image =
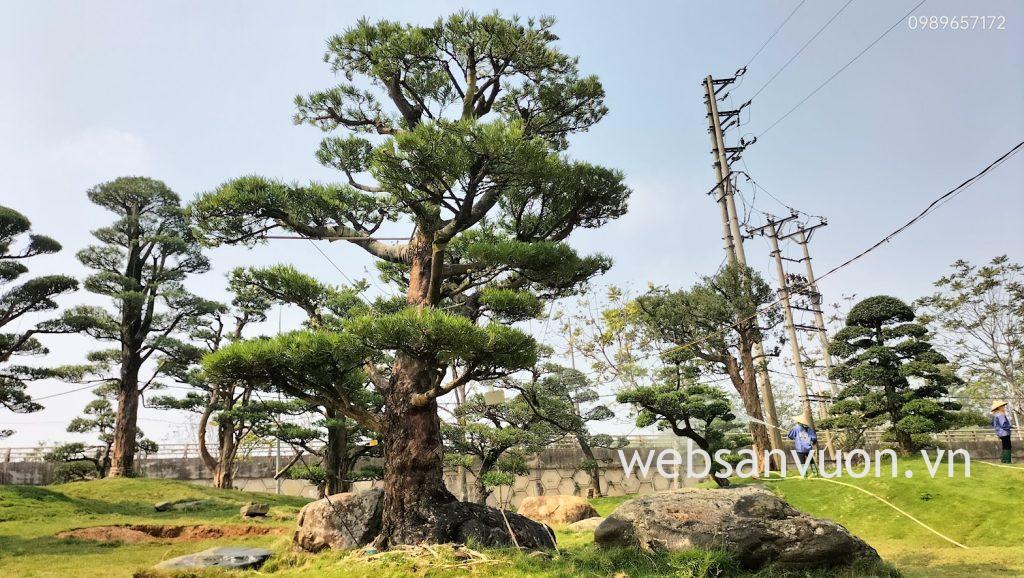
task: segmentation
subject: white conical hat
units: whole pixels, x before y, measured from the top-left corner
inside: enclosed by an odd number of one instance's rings
[[[795,415],[790,418],[795,422],[802,425],[810,427],[809,421],[805,419],[803,415]]]
[[[1008,404],[1008,402],[1004,400],[999,400],[1001,401],[995,401],[992,406],[990,411],[994,411]]]

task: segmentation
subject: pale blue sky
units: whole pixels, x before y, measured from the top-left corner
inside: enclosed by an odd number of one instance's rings
[[[109,218],[86,201],[86,188],[126,173],[162,178],[186,200],[232,177],[252,172],[289,180],[337,178],[312,159],[321,134],[313,128],[292,126],[293,96],[332,85],[332,76],[321,60],[325,39],[363,16],[424,23],[461,8],[557,17],[561,48],[581,57],[581,68],[602,78],[611,112],[596,129],[574,140],[574,156],[623,170],[634,191],[629,215],[601,230],[577,235],[576,246],[610,253],[617,265],[597,285],[655,282],[680,287],[713,270],[722,260],[717,207],[704,194],[713,184],[700,83],[705,74],[728,75],[743,64],[796,5],[798,0],[751,2],[160,2],[7,2],[0,23],[0,149],[1,201],[30,216],[37,231],[60,239],[67,251],[33,262],[33,272],[85,273],[73,256]],[[862,250],[1024,138],[1024,3],[1009,0],[978,2],[930,0],[916,12],[925,15],[1004,15],[1006,30],[909,30],[905,22],[747,152],[747,166],[760,183],[787,203],[831,220],[814,241],[815,262],[820,272]],[[921,295],[950,262],[960,257],[980,261],[1005,252],[1024,259],[1024,156],[1019,156],[890,244],[833,277],[820,287],[830,300],[844,293],[887,293],[911,300]],[[917,3],[861,0],[855,2],[755,100],[744,132],[759,133]],[[225,271],[240,263],[291,262],[330,281],[344,281],[307,242],[283,241],[251,251],[231,247],[213,252],[215,270],[190,285],[207,295],[222,295]],[[809,0],[754,62],[742,86],[734,91],[738,103],[746,99],[842,5],[842,0]],[[0,418],[19,432],[6,446],[74,438],[62,429],[91,396],[85,391],[48,400],[44,413]],[[183,441],[188,429],[181,415],[143,410],[142,427],[160,441]],[[369,261],[354,247],[324,244],[323,248],[350,277],[364,277]],[[53,362],[77,362],[89,343],[70,336],[51,340]],[[757,238],[746,245],[750,262],[770,274],[766,244]],[[41,383],[30,388],[36,397],[71,389],[67,384]],[[786,209],[759,193],[756,206],[781,215]],[[96,300],[82,293],[63,300],[67,304]],[[285,312],[286,328],[299,317]]]

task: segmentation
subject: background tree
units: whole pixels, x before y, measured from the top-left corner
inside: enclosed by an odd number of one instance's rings
[[[830,378],[844,384],[830,410],[830,417],[818,424],[821,429],[885,427],[885,440],[896,442],[905,454],[930,444],[930,434],[948,429],[962,423],[961,417],[953,412],[961,408],[959,403],[941,400],[950,393],[948,387],[961,381],[946,365],[948,360],[935,350],[927,340],[927,328],[914,322],[915,314],[911,307],[898,299],[888,296],[876,296],[864,299],[852,307],[846,319],[846,326],[835,335],[829,345],[830,353],[844,361],[833,368]]]
[[[176,337],[190,329],[200,317],[217,309],[218,305],[187,292],[181,283],[189,274],[205,272],[209,266],[192,234],[181,208],[178,196],[160,181],[142,177],[123,177],[90,189],[87,194],[90,201],[114,213],[117,218],[112,225],[95,230],[93,234],[100,244],[87,247],[77,254],[80,261],[95,272],[85,279],[84,287],[91,292],[112,298],[114,311],[92,306],[79,306],[67,310],[59,321],[47,327],[53,330],[82,332],[98,340],[115,344],[114,348],[90,355],[95,373],[118,372],[109,381],[118,385],[110,473],[112,477],[133,475],[137,433],[137,418],[140,396],[148,389],[161,386],[157,379],[169,372],[182,371],[184,361],[177,357],[191,354]],[[139,377],[150,358],[154,361],[148,378]]]
[[[69,424],[66,431],[81,434],[95,434],[100,445],[88,445],[78,442],[67,443],[59,445],[45,455],[47,461],[71,464],[87,463],[92,465],[91,471],[74,465],[55,475],[59,478],[70,480],[91,475],[101,478],[107,477],[112,462],[111,458],[112,448],[115,439],[116,413],[111,402],[117,395],[117,388],[112,384],[105,384],[92,391],[97,398],[89,402],[83,410],[83,415],[74,418]],[[136,430],[136,448],[144,453],[155,453],[158,449],[156,442],[146,438],[141,430]]]
[[[348,487],[344,474],[351,469],[350,437],[354,432],[342,417],[348,416],[363,428],[379,432],[380,424],[375,393],[367,387],[367,378],[363,368],[369,353],[352,334],[322,330],[299,330],[267,339],[258,339],[236,342],[206,356],[203,363],[207,378],[214,381],[240,382],[259,390],[279,390],[289,397],[307,402],[307,407],[315,407],[322,411],[327,435],[323,465],[326,473],[325,492],[338,493]],[[299,435],[279,425],[278,436]]]
[[[309,404],[297,399],[279,401],[271,399],[246,406],[246,412],[252,413],[253,435],[261,439],[273,439],[289,445],[296,457],[275,475],[307,481],[316,487],[320,496],[350,491],[354,482],[380,479],[383,469],[375,463],[359,463],[364,458],[381,458],[383,447],[376,441],[377,433],[348,418],[338,418],[329,422],[323,407]]]
[[[692,440],[696,446],[712,457],[718,449],[735,449],[735,436],[727,436],[727,428],[716,427],[718,422],[728,423],[735,419],[727,396],[714,386],[686,381],[628,388],[619,392],[617,398],[619,402],[632,405],[636,413],[636,425],[641,428],[655,425],[661,430],[671,430],[675,435]],[[710,475],[719,487],[729,486],[729,479],[717,476],[718,462],[712,458],[710,465]]]
[[[586,376],[580,371],[550,363],[543,363],[532,369],[528,380],[508,378],[502,380],[500,386],[518,391],[520,400],[547,426],[563,436],[569,436],[577,442],[584,456],[580,468],[590,476],[592,493],[596,496],[604,496],[601,486],[601,466],[594,451],[595,447],[613,449],[625,446],[625,440],[606,434],[595,434],[590,431],[588,424],[614,418],[613,411],[600,401],[600,395]]]
[[[77,280],[66,275],[50,275],[33,278],[14,285],[29,269],[22,262],[36,256],[58,252],[62,246],[56,241],[43,235],[29,234],[27,244],[19,250],[14,247],[19,237],[31,231],[31,222],[23,214],[4,206],[0,206],[0,303],[0,407],[16,413],[30,413],[43,408],[26,393],[26,382],[55,375],[52,370],[9,364],[13,356],[39,356],[47,354],[48,350],[34,337],[38,330],[34,327],[20,329],[25,315],[55,309],[57,305],[53,298],[77,289]],[[11,436],[12,430],[0,430],[0,438]],[[17,325],[17,330],[10,332]]]
[[[253,410],[258,406],[251,385],[223,380],[215,382],[208,380],[198,366],[201,355],[218,350],[225,345],[242,339],[244,330],[253,324],[265,321],[270,302],[268,297],[244,283],[237,273],[232,276],[230,288],[234,296],[230,306],[222,305],[199,318],[187,337],[193,345],[191,355],[182,361],[191,367],[184,374],[184,383],[196,388],[197,392],[191,392],[183,398],[168,396],[155,397],[149,401],[153,407],[191,411],[199,414],[197,432],[199,452],[205,466],[211,472],[213,486],[219,488],[232,488],[236,459],[242,447],[242,442],[259,421],[269,419],[263,412]],[[215,423],[217,444],[216,457],[207,447],[207,435],[211,422]],[[185,358],[185,347],[181,347],[182,357]]]
[[[260,435],[274,437],[306,453],[320,458],[320,463],[290,470],[291,475],[308,479],[328,494],[349,491],[354,477],[365,478],[372,474],[368,472],[356,475],[353,470],[360,456],[381,451],[355,442],[366,436],[379,437],[366,424],[365,420],[354,419],[347,414],[349,403],[354,403],[370,414],[378,414],[382,401],[380,396],[368,390],[349,395],[347,402],[332,395],[333,387],[322,372],[324,367],[311,365],[309,375],[297,375],[292,379],[276,384],[264,382],[263,390],[290,397],[282,402],[260,399],[239,413],[249,417]],[[293,305],[306,313],[305,326],[323,332],[344,333],[344,321],[371,308],[360,296],[366,284],[351,287],[327,285],[287,264],[263,268],[238,268],[231,273],[231,285],[234,291],[271,304]],[[371,375],[383,380],[388,372],[378,366],[381,359],[366,357],[362,368],[364,381]],[[320,414],[316,421],[303,424],[294,423],[294,418],[309,411]],[[339,376],[339,386],[344,390],[353,386],[346,382],[349,371]],[[247,387],[258,383],[249,381]]]
[[[494,486],[511,485],[517,475],[524,475],[529,472],[526,462],[526,455],[534,454],[563,436],[562,432],[538,416],[520,396],[492,405],[486,403],[483,395],[477,394],[471,396],[454,410],[457,423],[442,423],[442,430],[449,449],[448,464],[462,466],[474,476],[476,488],[475,495],[477,503],[485,504]]]
[[[772,308],[759,312],[764,305],[775,301],[774,292],[755,270],[737,264],[729,264],[713,276],[707,277],[688,290],[672,292],[657,288],[638,298],[637,303],[641,311],[640,321],[658,340],[667,345],[663,359],[677,366],[693,363],[703,373],[713,375],[725,374],[741,398],[745,411],[752,419],[749,426],[756,454],[760,457],[770,446],[756,382],[756,366],[767,361],[753,356],[753,345],[766,329],[773,327],[780,321],[778,309]]]
[[[329,40],[325,61],[347,80],[338,86],[296,99],[296,121],[348,134],[323,140],[317,159],[342,171],[348,184],[295,186],[257,177],[237,179],[198,199],[194,206],[195,223],[215,242],[255,242],[267,231],[281,227],[311,238],[342,238],[386,263],[386,272],[405,286],[407,310],[353,321],[352,329],[371,349],[395,354],[390,380],[374,382],[386,402],[379,423],[385,447],[384,522],[378,545],[451,541],[439,517],[455,499],[444,486],[442,441],[436,399],[471,381],[491,379],[534,365],[534,340],[497,322],[482,328],[465,316],[488,304],[528,311],[537,300],[570,291],[610,265],[604,257],[581,257],[563,242],[577,227],[597,227],[623,214],[629,191],[618,172],[570,159],[563,153],[572,134],[588,129],[604,116],[603,90],[596,78],[579,75],[576,60],[556,49],[551,18],[527,21],[459,13],[426,26],[364,21]],[[406,223],[412,231],[408,243],[389,244],[372,238],[385,222]],[[451,382],[442,380],[454,368]]]
[[[935,282],[938,292],[916,301],[921,310],[918,321],[931,326],[935,329],[936,347],[948,354],[952,363],[969,383],[968,393],[979,399],[980,410],[988,411],[992,398],[999,397],[1012,401],[1010,407],[1020,425],[1024,413],[1024,279],[1021,265],[1002,255],[979,267],[961,259],[952,264],[953,271]]]

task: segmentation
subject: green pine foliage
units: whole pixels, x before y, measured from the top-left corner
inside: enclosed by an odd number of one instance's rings
[[[26,382],[57,375],[56,371],[12,363],[12,357],[46,355],[49,350],[34,336],[40,332],[39,327],[23,327],[24,316],[57,309],[56,297],[77,290],[78,284],[74,278],[64,275],[48,275],[22,280],[29,269],[23,262],[38,256],[55,253],[61,250],[61,245],[50,237],[30,233],[31,223],[29,219],[14,209],[0,205],[0,408],[17,413],[30,413],[43,408],[26,393]],[[0,430],[0,438],[10,436],[12,430]],[[21,248],[15,247],[27,233],[27,242]]]
[[[947,365],[947,358],[934,349],[928,339],[928,329],[915,321],[915,312],[910,306],[896,298],[882,295],[867,298],[854,305],[847,316],[845,327],[836,333],[829,346],[830,353],[843,360],[831,371],[830,378],[845,384],[830,409],[830,416],[819,425],[824,429],[864,428],[879,427],[885,428],[885,439],[898,444],[901,451],[908,453],[929,445],[931,434],[965,424],[966,417],[957,412],[960,408],[960,403],[944,400],[950,387],[962,383]]]

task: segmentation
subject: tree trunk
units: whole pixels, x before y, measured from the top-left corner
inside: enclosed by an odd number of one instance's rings
[[[131,477],[135,475],[134,462],[138,429],[137,424],[137,417],[140,393],[138,387],[138,378],[140,363],[136,355],[126,355],[127,359],[122,360],[121,373],[117,401],[117,412],[114,426],[111,465],[108,473],[108,477]]]
[[[233,489],[234,462],[237,451],[237,446],[235,442],[235,425],[233,421],[222,414],[218,420],[218,437],[219,455],[214,471],[214,477],[213,481],[214,487],[222,489]]]
[[[484,482],[483,474],[487,472],[481,471],[479,476],[476,477],[474,483],[476,492],[475,497],[475,503],[486,506],[490,493]]]
[[[348,433],[342,417],[337,417],[336,413],[329,410],[327,414],[328,421],[327,432],[327,442],[324,452],[324,466],[326,477],[324,492],[328,495],[351,491],[351,482],[348,478]]]
[[[593,491],[593,497],[603,497],[603,493],[601,489],[600,471],[600,467],[597,461],[591,446],[583,436],[576,436],[582,452],[590,464],[590,471],[588,472],[591,482],[591,488]]]
[[[756,380],[756,370],[751,346],[740,345],[740,352],[742,368],[737,371],[730,371],[730,376],[743,402],[745,411],[752,419],[749,424],[749,428],[752,438],[758,466],[758,471],[763,471],[765,452],[771,449],[770,437],[766,427]],[[774,460],[771,460],[770,467],[774,468]]]
[[[440,527],[438,516],[442,506],[457,501],[445,486],[443,478],[443,446],[437,402],[432,398],[418,405],[412,405],[412,396],[431,391],[436,376],[442,371],[435,360],[425,360],[399,350],[396,354],[389,386],[384,393],[385,402],[381,433],[385,449],[385,462],[383,483],[384,497],[381,533],[375,543],[380,548],[401,544],[436,543],[447,542],[448,538]],[[419,228],[410,248],[411,260],[407,304],[422,309],[436,304],[437,292],[431,290],[432,271],[439,273],[441,263],[433,263],[432,240]]]
[[[432,370],[426,362],[404,353],[398,353],[391,383],[386,392],[382,435],[385,447],[384,498],[383,523],[380,545],[414,544],[423,542],[436,543],[446,541],[437,527],[437,512],[440,506],[457,500],[446,488],[443,479],[443,454],[442,439],[436,401],[432,399],[420,406],[412,406],[410,398],[415,394],[429,390],[432,383]]]

